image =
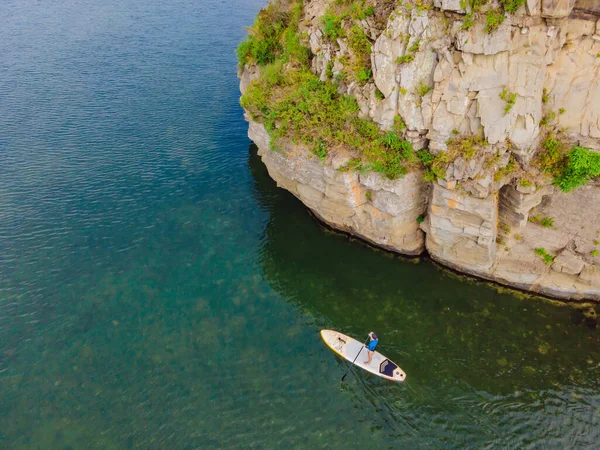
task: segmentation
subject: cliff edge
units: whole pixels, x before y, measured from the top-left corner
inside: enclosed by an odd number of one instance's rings
[[[515,287],[563,299],[600,301],[600,95],[600,0],[508,0],[504,1],[446,0],[403,2],[388,0],[276,0],[261,12],[239,50],[242,101],[252,138],[263,160],[277,184],[293,193],[327,224],[395,252],[416,256],[426,249],[433,259],[456,270]]]

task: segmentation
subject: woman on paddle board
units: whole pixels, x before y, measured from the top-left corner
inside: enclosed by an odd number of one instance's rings
[[[368,352],[368,360],[363,362],[365,363],[363,364],[370,365],[373,355],[373,353],[378,343],[378,339],[377,335],[373,332],[370,332],[368,336],[369,336],[370,340],[369,344],[367,344],[366,348]]]

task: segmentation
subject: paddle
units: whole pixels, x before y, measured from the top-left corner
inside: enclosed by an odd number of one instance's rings
[[[370,337],[367,337],[367,339],[364,343],[354,359],[351,364],[347,369],[341,380],[342,383],[345,379],[351,367],[354,363],[362,351],[362,350],[370,339]]]

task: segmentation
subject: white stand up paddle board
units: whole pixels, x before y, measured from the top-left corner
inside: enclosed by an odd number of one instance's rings
[[[373,374],[392,381],[400,382],[406,380],[406,373],[396,364],[383,355],[376,351],[374,352],[370,365],[364,364],[368,359],[368,351],[363,343],[336,331],[330,330],[321,330],[321,336],[323,340],[330,349],[340,356],[351,362],[356,358],[355,365]]]

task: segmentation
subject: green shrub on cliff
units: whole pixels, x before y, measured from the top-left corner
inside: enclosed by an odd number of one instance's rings
[[[551,135],[546,138],[542,144],[544,151],[540,152],[537,159],[540,167],[544,172],[557,177],[561,172],[564,165],[564,155],[559,141]]]
[[[451,138],[446,142],[448,149],[448,161],[452,161],[458,157],[463,157],[466,161],[473,159],[478,153],[481,150],[488,144],[484,137],[480,135],[473,135],[471,136],[466,136],[458,138]]]
[[[345,37],[345,33],[341,26],[341,24],[343,17],[337,15],[331,10],[323,16],[321,20],[324,26],[323,31],[326,37],[333,41],[337,40],[338,38]]]
[[[422,80],[419,83],[419,84],[416,89],[416,93],[420,96],[422,97],[426,95],[430,90],[431,92],[432,87],[428,85]]]
[[[519,184],[520,186],[525,188],[533,186],[533,185],[532,181],[526,178],[522,178],[519,180]]]
[[[432,154],[426,149],[422,149],[417,152],[417,156],[425,169],[423,177],[424,181],[435,182],[439,179],[445,178],[447,165],[446,162],[446,153],[442,152],[436,156]]]
[[[544,227],[549,228],[553,228],[554,226],[554,218],[550,217],[543,217],[538,214],[529,217],[528,220],[529,222],[538,224]]]
[[[565,146],[552,136],[549,136],[542,144],[544,150],[538,154],[538,163],[541,169],[553,177],[553,184],[565,192],[571,191],[580,186],[584,185],[594,178],[600,176],[600,154],[585,148],[577,146],[573,148],[568,152],[565,151]]]
[[[507,89],[503,89],[499,95],[500,98],[506,102],[504,110],[504,115],[508,114],[514,105],[516,101],[517,94],[515,93],[510,93]]]
[[[535,248],[535,253],[542,258],[542,259],[546,265],[549,265],[554,261],[555,257],[547,252],[545,248]]]
[[[506,166],[498,170],[494,175],[494,181],[498,182],[500,181],[514,172],[518,169],[518,164],[514,157],[511,155],[508,162]]]
[[[353,52],[348,64],[349,68],[354,74],[359,83],[363,84],[369,81],[372,75],[370,58],[371,50],[371,44],[365,32],[358,25],[354,25],[351,29],[348,36],[348,45]]]
[[[292,2],[287,8],[283,8],[280,1],[273,1],[265,8],[260,11],[252,27],[248,29],[248,37],[238,46],[237,51],[238,62],[241,68],[248,63],[255,63],[262,67],[272,63],[289,48],[289,40],[294,41],[294,37],[297,33],[297,29],[302,13],[302,1]],[[309,54],[304,52],[305,56]]]
[[[470,2],[471,8],[473,11],[478,12],[480,11],[482,6],[486,5],[488,2],[488,0],[471,0]],[[466,8],[466,4],[465,2],[465,6]]]
[[[480,135],[475,135],[471,136],[466,136],[450,139],[446,142],[447,150],[434,155],[427,150],[421,150],[416,154],[425,168],[424,180],[433,182],[445,178],[447,169],[450,163],[460,157],[468,161],[472,159],[479,153],[483,151],[488,144],[484,137]]]
[[[315,152],[320,158],[324,158],[327,148],[343,146],[360,151],[363,155],[361,169],[378,171],[393,179],[403,176],[407,171],[408,167],[415,159],[411,144],[403,140],[397,131],[382,133],[374,122],[358,118],[359,106],[353,97],[339,95],[334,84],[322,82],[306,68],[285,68],[280,64],[274,63],[263,71],[262,77],[250,86],[241,101],[242,105],[252,116],[255,120],[262,120],[276,145],[280,139],[286,139],[305,144]],[[279,72],[281,76],[268,77],[270,67]]]
[[[371,50],[371,46],[370,42],[362,28],[355,24],[351,29],[348,38],[348,45],[355,53],[359,54],[363,54],[370,55]]]
[[[322,17],[321,21],[323,33],[326,38],[336,45],[339,38],[346,38],[346,42],[350,50],[349,54],[339,58],[344,67],[344,75],[363,84],[370,80],[372,75],[371,68],[371,49],[372,43],[358,21],[375,14],[375,7],[366,5],[366,0],[336,0]]]
[[[416,55],[408,53],[404,55],[397,58],[395,62],[400,65],[400,64],[409,63],[413,61]]]
[[[512,14],[516,13],[519,8],[525,4],[526,0],[501,0],[501,3],[504,9],[507,13]]]
[[[463,24],[461,25],[460,30],[468,30],[472,28],[474,26],[475,20],[473,13],[472,12],[465,15],[464,18]]]
[[[566,163],[561,174],[555,178],[554,182],[562,191],[567,192],[571,191],[580,186],[584,185],[594,177],[600,176],[600,154],[582,147],[575,147],[566,155]]]

